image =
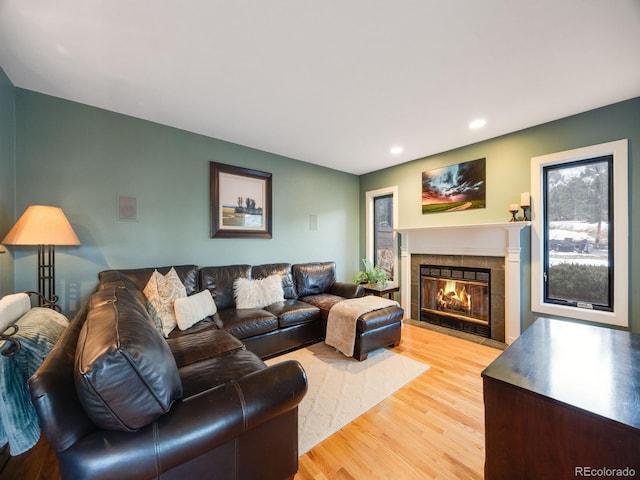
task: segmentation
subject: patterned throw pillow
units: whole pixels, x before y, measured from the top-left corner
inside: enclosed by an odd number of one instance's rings
[[[173,266],[168,273],[164,276],[155,269],[143,291],[147,299],[147,308],[151,317],[154,321],[156,327],[166,339],[171,331],[175,328],[177,324],[174,307],[174,301],[179,298],[183,298],[187,296],[185,287],[179,277]]]

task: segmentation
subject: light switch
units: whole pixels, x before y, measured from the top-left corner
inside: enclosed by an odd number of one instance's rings
[[[314,214],[311,214],[309,217],[309,226],[310,230],[315,231],[319,230],[318,229],[318,215]]]

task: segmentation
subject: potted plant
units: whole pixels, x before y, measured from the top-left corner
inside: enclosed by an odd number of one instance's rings
[[[384,284],[389,281],[390,277],[388,273],[383,269],[376,265],[374,266],[370,260],[366,259],[362,259],[365,268],[357,273],[354,279],[354,283],[358,284],[363,283],[376,284],[374,283]]]

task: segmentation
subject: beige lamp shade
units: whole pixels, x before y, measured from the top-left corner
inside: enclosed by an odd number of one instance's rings
[[[57,207],[37,205],[27,207],[27,209],[14,226],[0,243],[7,245],[80,245],[80,242],[69,222],[61,209]]]

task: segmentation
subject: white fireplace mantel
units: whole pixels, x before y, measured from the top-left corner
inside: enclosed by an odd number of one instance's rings
[[[402,275],[401,288],[402,306],[406,312],[411,312],[411,254],[454,255],[494,256],[505,258],[505,342],[511,344],[521,333],[520,291],[521,259],[520,231],[531,222],[505,222],[503,223],[454,225],[408,228],[400,228],[396,230],[401,236],[401,261]]]

